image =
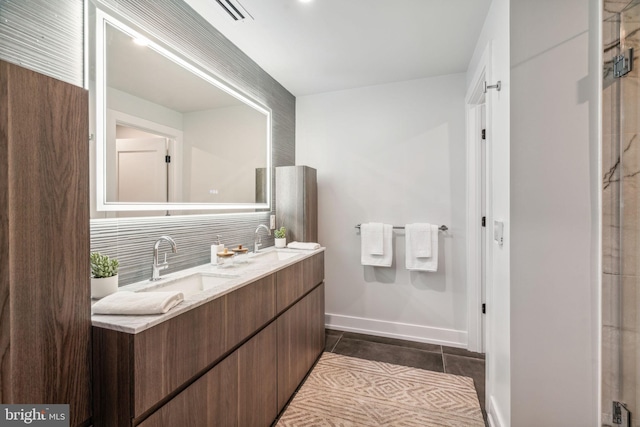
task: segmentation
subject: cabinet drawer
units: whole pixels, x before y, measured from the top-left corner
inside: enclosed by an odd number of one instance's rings
[[[133,385],[135,400],[133,417],[138,416],[197,374],[223,355],[227,350],[225,343],[225,298],[219,298],[151,328],[134,336],[133,352],[134,356]]]
[[[278,314],[284,310],[306,293],[324,280],[324,252],[321,252],[287,268],[277,272],[276,307]]]
[[[227,295],[226,302],[227,321],[226,344],[227,349],[231,349],[270,321],[275,317],[275,275],[271,275],[237,290]]]
[[[238,409],[237,389],[238,365],[238,354],[236,352],[226,358],[216,366],[141,423],[139,427],[201,426],[232,426],[237,425]]]

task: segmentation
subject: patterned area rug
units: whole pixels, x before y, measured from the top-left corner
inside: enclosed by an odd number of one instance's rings
[[[354,358],[325,352],[278,422],[277,427],[336,426],[405,426],[428,427],[433,426],[484,427],[483,418],[472,379],[464,377]]]

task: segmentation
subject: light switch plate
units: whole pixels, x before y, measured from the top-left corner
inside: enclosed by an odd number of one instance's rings
[[[270,229],[272,229],[272,230],[276,228],[276,220],[275,215],[270,215]]]
[[[503,244],[504,223],[501,221],[494,221],[494,241],[499,244],[498,245],[502,246]]]

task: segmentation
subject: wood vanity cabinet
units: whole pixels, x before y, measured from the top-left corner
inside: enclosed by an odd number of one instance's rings
[[[245,426],[249,427],[270,426],[320,354],[324,346],[324,257],[322,252],[288,267],[137,334],[132,334],[94,327],[94,422],[96,427],[107,426]],[[284,311],[278,316],[277,301],[282,301]]]

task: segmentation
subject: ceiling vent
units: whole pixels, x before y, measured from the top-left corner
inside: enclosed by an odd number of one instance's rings
[[[239,2],[238,0],[215,0],[231,18],[235,21],[241,22],[247,20],[253,20],[253,18]]]

